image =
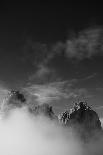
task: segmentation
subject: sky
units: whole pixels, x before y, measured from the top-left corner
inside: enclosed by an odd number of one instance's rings
[[[0,10],[0,79],[1,93],[3,89],[17,89],[21,88],[27,91],[37,98],[35,99],[41,104],[45,102],[52,104],[57,114],[67,108],[70,108],[73,102],[80,100],[85,100],[97,111],[100,116],[103,116],[103,73],[102,69],[103,63],[103,19],[101,4],[94,3],[96,2],[90,4],[88,1],[84,3],[71,3],[67,4],[61,3],[44,3],[24,4],[2,4]]]

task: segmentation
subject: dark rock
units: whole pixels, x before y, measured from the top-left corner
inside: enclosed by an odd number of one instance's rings
[[[27,101],[26,100],[23,94],[18,91],[11,90],[13,91],[9,92],[11,93],[11,100],[14,98],[16,100],[23,102]]]
[[[87,105],[86,103],[82,102],[79,103],[74,105],[74,106],[71,113],[70,113],[69,117],[69,121],[71,125],[75,125],[76,124],[80,125],[85,128],[85,129],[90,131],[93,130],[91,131],[103,128],[101,127],[101,123],[97,114],[97,113],[88,106]]]
[[[72,127],[82,138],[87,140],[90,137],[96,137],[96,136],[98,132],[98,135],[102,133],[103,134],[101,123],[99,119],[99,117],[97,113],[88,106],[87,107],[87,103],[83,102],[78,102],[80,103],[75,103],[72,109],[70,109],[70,112],[68,111],[63,112],[59,118],[60,122],[62,122],[62,124],[63,124],[67,127]]]
[[[47,104],[42,104],[40,105],[36,105],[34,108],[30,107],[29,108],[30,112],[34,114],[35,115],[43,115],[51,119],[55,119],[56,117],[56,116],[53,111],[52,106],[50,106]]]
[[[26,104],[26,100],[23,94],[18,91],[15,91],[13,90],[9,92],[6,98],[5,97],[2,103],[1,102],[0,112],[4,114],[6,114],[11,110],[16,108],[20,108]]]

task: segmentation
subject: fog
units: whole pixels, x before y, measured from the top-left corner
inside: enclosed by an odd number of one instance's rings
[[[54,122],[49,120],[43,116],[35,117],[28,112],[26,108],[21,108],[23,109],[17,109],[13,111],[8,115],[3,118],[0,119],[0,154],[3,155],[67,155],[69,154],[74,155],[78,155],[82,154],[82,149],[81,145],[74,135],[74,134],[71,130],[65,131],[67,130],[63,128],[58,125]]]
[[[57,122],[49,119],[42,115],[40,116],[35,116],[28,111],[28,106],[23,106],[25,107],[12,109],[9,113],[0,116],[0,155],[94,155],[103,154],[103,150],[102,146],[103,142],[102,138],[96,141],[92,141],[92,140],[88,143],[86,143],[86,144],[81,141],[79,137],[76,133],[72,128],[67,128],[62,126]]]

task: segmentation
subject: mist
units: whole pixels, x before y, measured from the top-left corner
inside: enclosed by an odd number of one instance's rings
[[[84,143],[80,138],[77,132],[73,128],[69,127],[62,126],[59,122],[60,121],[52,120],[42,114],[36,116],[28,110],[32,106],[35,106],[36,104],[41,105],[41,103],[39,99],[37,103],[37,100],[33,100],[33,105],[31,103],[32,96],[27,96],[27,102],[23,104],[24,103],[20,103],[24,106],[18,106],[17,103],[20,104],[19,101],[18,102],[14,99],[10,100],[6,100],[3,106],[1,102],[1,107],[4,108],[4,112],[0,110],[0,155],[102,155],[103,153],[103,146],[102,148],[103,140],[103,135],[99,135],[99,133],[94,133],[96,134],[98,138],[96,139],[90,138],[90,142],[89,140],[88,143]],[[100,119],[102,124],[103,124],[103,120],[101,117]],[[3,98],[8,94],[6,92],[5,95],[1,97]],[[8,102],[12,101],[12,103],[11,104]],[[7,110],[6,112],[5,110],[6,108]]]
[[[51,120],[46,117],[42,115],[38,116],[35,116],[28,111],[28,107],[24,105],[24,107],[15,109],[10,111],[8,114],[0,117],[0,154],[3,155],[93,155],[102,154],[103,152],[102,144],[103,140],[102,138],[98,140],[94,141],[92,140],[86,144],[81,141],[79,137],[76,133],[72,128],[67,128],[62,126],[58,123],[55,121]]]
[[[29,113],[26,107],[20,109],[16,109],[12,111],[6,116],[0,119],[0,154],[3,155],[69,155],[67,154],[74,155],[82,155],[83,151],[83,150],[79,141],[75,136],[72,130],[69,129],[68,131],[59,125],[58,126],[56,122],[51,121],[47,118],[43,116],[39,116],[35,117]]]

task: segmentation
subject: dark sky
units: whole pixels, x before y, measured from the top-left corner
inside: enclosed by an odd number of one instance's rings
[[[23,71],[25,66],[21,66],[19,61],[18,60],[21,55],[18,49],[22,45],[25,38],[33,38],[34,41],[48,43],[55,42],[59,40],[65,40],[68,36],[68,34],[72,32],[70,31],[75,29],[77,31],[87,26],[93,22],[95,25],[95,23],[100,24],[102,21],[102,8],[93,3],[94,4],[84,3],[83,1],[83,4],[79,3],[68,3],[70,4],[59,3],[50,4],[44,3],[38,3],[30,4],[26,3],[22,5],[18,4],[7,4],[1,5],[0,14],[0,45],[1,49],[0,56],[1,75],[4,79],[3,75],[10,79],[14,72]]]
[[[90,4],[88,1],[84,3],[70,3],[66,4],[62,3],[38,3],[30,4],[26,3],[22,5],[23,4],[7,4],[7,3],[0,5],[0,77],[1,85],[4,84],[8,87],[12,88],[19,87],[26,84],[31,79],[30,83],[35,82],[33,83],[37,83],[35,76],[39,74],[45,82],[42,84],[46,83],[51,76],[52,82],[58,79],[63,81],[76,79],[77,80],[76,84],[73,89],[73,91],[78,87],[78,91],[83,88],[85,91],[87,96],[92,96],[88,99],[90,103],[96,106],[103,106],[103,73],[102,69],[103,63],[103,58],[97,51],[96,55],[90,56],[78,61],[78,60],[74,61],[74,56],[72,61],[70,55],[66,57],[64,53],[58,55],[56,51],[56,54],[52,56],[52,54],[46,54],[49,56],[44,56],[44,54],[41,54],[40,50],[36,50],[39,52],[33,52],[34,46],[32,49],[33,44],[46,44],[49,48],[49,52],[51,49],[51,47],[59,42],[65,43],[67,39],[72,37],[76,37],[73,32],[77,35],[79,31],[81,31],[89,27],[97,27],[101,28],[103,24],[103,13],[101,5],[94,2]],[[47,66],[51,70],[47,71]],[[53,69],[56,73],[50,71]],[[52,58],[48,58],[50,55]],[[46,75],[50,73],[50,75]]]

